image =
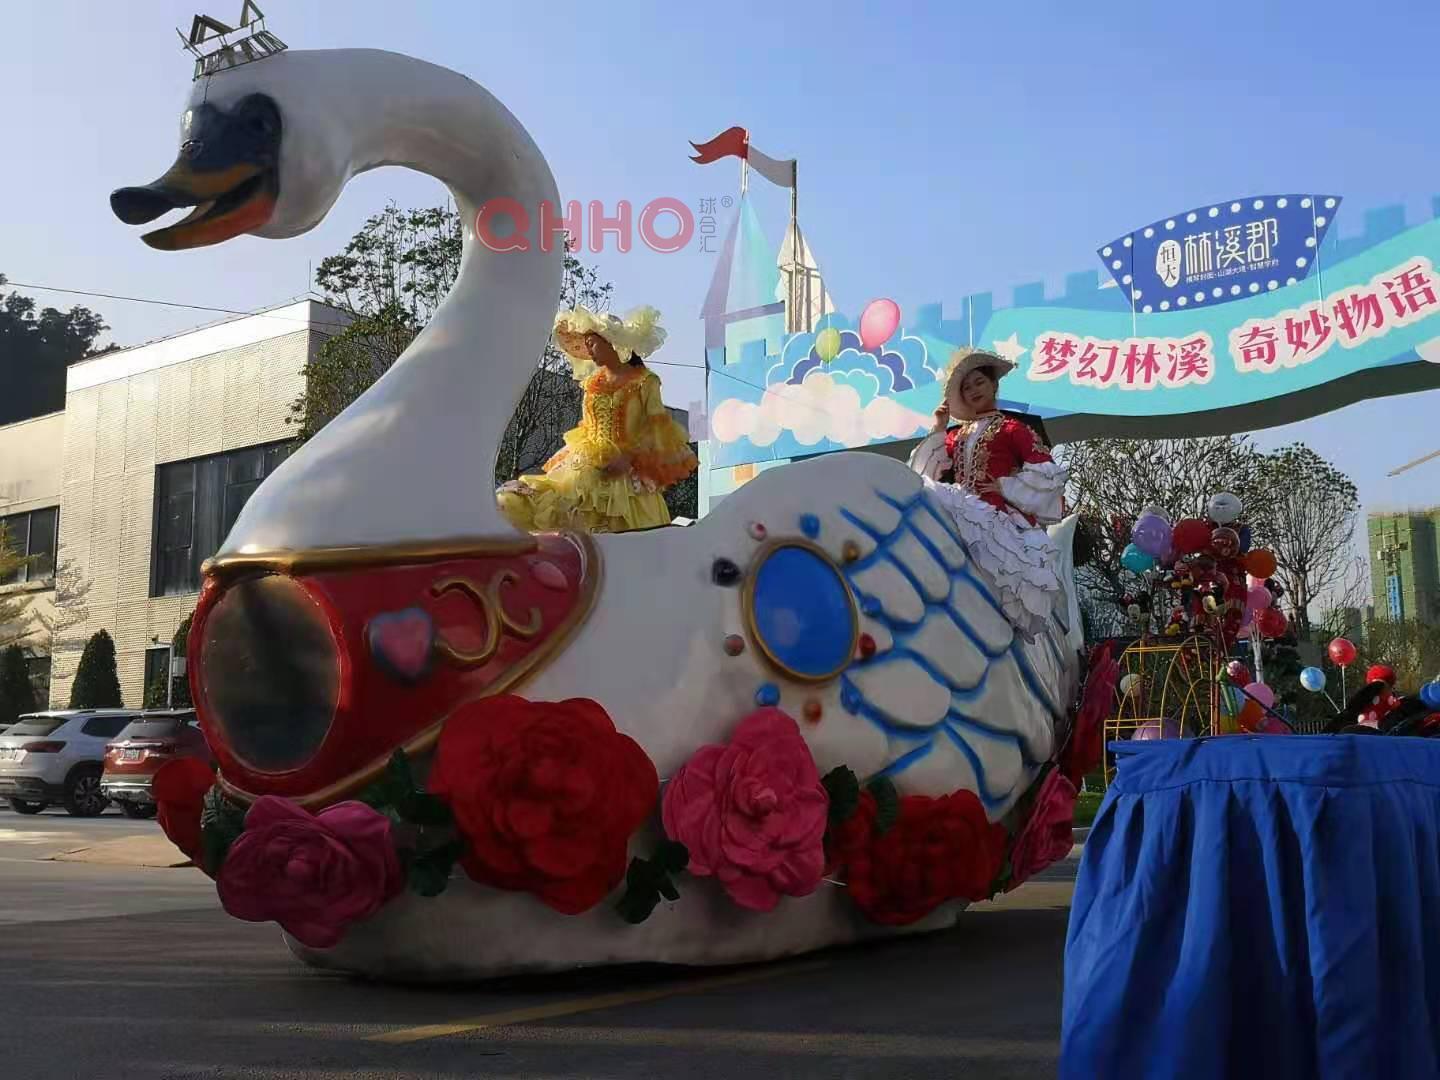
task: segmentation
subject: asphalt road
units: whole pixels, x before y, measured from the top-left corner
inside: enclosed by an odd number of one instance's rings
[[[200,1078],[335,1080],[514,1078],[549,1080],[790,1078],[932,1080],[1053,1077],[1058,1050],[1062,949],[1074,864],[1064,864],[996,904],[978,905],[951,931],[922,938],[837,950],[778,965],[706,971],[649,968],[508,980],[473,989],[421,989],[370,984],[308,971],[292,960],[273,927],[239,923],[220,912],[211,885],[193,869],[121,869],[47,861],[78,834],[139,835],[154,823],[18,816],[0,811],[0,1075],[31,1080],[91,1077],[173,1080]]]

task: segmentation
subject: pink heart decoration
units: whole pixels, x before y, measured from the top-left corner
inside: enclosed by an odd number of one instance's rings
[[[564,591],[569,587],[569,583],[563,571],[552,562],[545,560],[537,560],[532,563],[532,572],[537,582],[546,588],[558,591]]]
[[[421,608],[413,607],[377,616],[370,621],[367,630],[367,641],[372,655],[381,668],[399,681],[412,684],[421,681],[429,674],[434,656],[435,627],[431,616]]]

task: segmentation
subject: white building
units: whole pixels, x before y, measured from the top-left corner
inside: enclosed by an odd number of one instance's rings
[[[89,583],[83,603],[67,608],[73,624],[57,643],[36,623],[26,641],[35,673],[43,678],[49,654],[50,704],[65,705],[81,647],[94,631],[104,628],[114,637],[122,692],[127,706],[140,706],[147,680],[163,674],[172,635],[194,605],[200,582],[200,566],[218,547],[250,493],[289,454],[293,432],[286,419],[303,386],[303,368],[345,316],[320,302],[307,299],[76,363],[68,369],[65,411],[0,427],[0,515],[11,538],[35,559],[18,580],[0,584],[0,591],[29,596],[32,610],[50,614],[57,602],[65,613],[67,584]]]

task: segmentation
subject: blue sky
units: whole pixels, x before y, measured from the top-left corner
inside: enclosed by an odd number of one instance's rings
[[[569,198],[642,204],[660,195],[698,201],[737,193],[737,164],[692,165],[688,145],[740,123],[763,152],[800,159],[801,219],[840,309],[854,314],[873,296],[893,296],[904,309],[1022,283],[1099,266],[1093,250],[1109,237],[1182,208],[1249,194],[1293,190],[1332,191],[1346,198],[1335,228],[1352,234],[1364,209],[1401,201],[1417,220],[1440,187],[1440,146],[1434,138],[1440,8],[1433,0],[1394,0],[1382,8],[1312,2],[905,4],[748,2],[694,6],[614,0],[606,5],[556,2],[501,18],[494,5],[266,0],[270,28],[293,48],[374,46],[410,53],[468,73],[497,94],[533,132]],[[386,169],[357,179],[322,226],[295,241],[240,239],[222,247],[175,254],[153,252],[108,212],[109,189],[155,178],[171,160],[191,66],[172,28],[190,25],[193,0],[119,4],[50,0],[10,9],[0,47],[10,154],[0,173],[0,273],[27,282],[251,310],[305,291],[310,266],[340,248],[362,220],[390,198],[408,206],[442,201],[439,184],[412,173]],[[1440,503],[1440,459],[1388,481],[1387,470],[1440,447],[1440,392],[1366,403],[1295,426],[1258,433],[1266,446],[1303,438],[1355,478],[1368,509]],[[618,307],[651,302],[664,311],[672,339],[659,359],[700,367],[699,310],[714,258],[694,250],[665,256],[643,249],[591,257],[615,284]],[[209,321],[199,312],[108,301],[85,301],[108,317],[115,340],[129,344]],[[669,400],[682,406],[703,396],[697,369],[662,367]],[[772,243],[784,226],[785,194],[757,180],[754,194]],[[232,22],[240,0],[208,12]],[[36,293],[50,303],[72,303],[64,294]]]

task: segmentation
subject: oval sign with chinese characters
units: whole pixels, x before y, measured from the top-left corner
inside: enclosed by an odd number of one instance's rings
[[[1139,313],[1154,313],[1217,305],[1297,283],[1309,275],[1341,200],[1337,195],[1258,195],[1199,207],[1154,222],[1102,246],[1098,252],[1106,268]]]

